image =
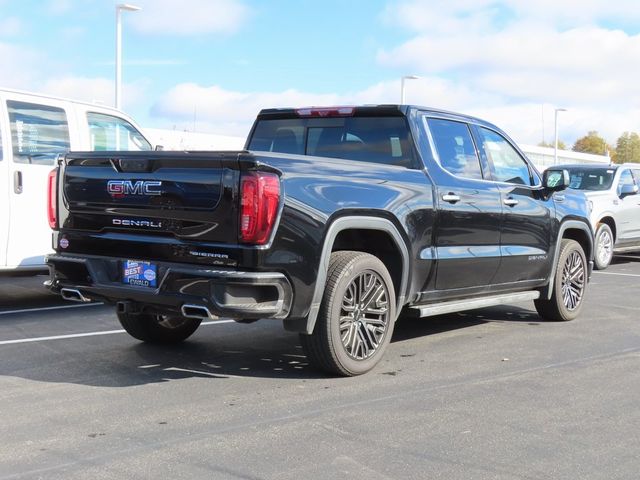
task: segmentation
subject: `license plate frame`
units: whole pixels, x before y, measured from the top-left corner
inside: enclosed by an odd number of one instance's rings
[[[157,281],[158,265],[152,262],[133,260],[124,260],[121,265],[121,280],[123,284],[131,286],[150,288],[157,288]]]

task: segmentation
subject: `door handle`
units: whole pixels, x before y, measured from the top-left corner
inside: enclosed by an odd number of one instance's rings
[[[504,204],[511,207],[515,206],[519,203],[518,200],[510,197],[509,198],[505,198],[503,201]]]
[[[450,192],[447,194],[442,195],[442,200],[446,202],[452,203],[452,204],[457,202],[461,200],[460,196],[459,196],[452,192]]]
[[[21,171],[14,171],[14,193],[16,194],[20,194],[23,192],[22,173]]]

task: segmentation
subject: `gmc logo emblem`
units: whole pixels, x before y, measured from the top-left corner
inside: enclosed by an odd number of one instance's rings
[[[107,192],[113,197],[122,197],[130,195],[151,196],[158,196],[162,194],[161,188],[162,182],[160,181],[145,181],[115,180],[107,181]]]

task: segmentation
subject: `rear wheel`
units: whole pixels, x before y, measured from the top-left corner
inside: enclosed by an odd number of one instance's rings
[[[537,312],[546,320],[561,321],[567,321],[575,319],[582,309],[588,274],[588,268],[586,258],[583,250],[579,243],[570,239],[562,239],[556,270],[552,295],[550,299],[540,298],[534,301]]]
[[[606,223],[601,223],[598,227],[595,237],[595,268],[599,270],[603,270],[607,268],[612,260],[614,243],[613,234],[610,227]]]
[[[181,342],[194,333],[201,323],[201,319],[188,318],[177,316],[171,316],[148,314],[140,314],[118,313],[118,318],[121,324],[128,334],[137,339],[148,343],[165,344],[177,343]]]
[[[395,294],[391,278],[384,264],[376,257],[367,253],[351,251],[340,251],[331,254],[325,291],[314,330],[311,335],[301,334],[301,343],[311,364],[320,369],[332,373],[345,376],[352,376],[365,373],[373,368],[381,359],[392,335],[395,319]]]

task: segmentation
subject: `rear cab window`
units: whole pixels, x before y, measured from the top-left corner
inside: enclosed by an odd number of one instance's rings
[[[62,108],[18,101],[8,100],[7,104],[13,149],[13,159],[14,163],[49,165],[53,165],[59,154],[64,154],[70,149],[69,128],[66,111]]]
[[[261,119],[257,123],[248,146],[249,150],[317,156],[415,168],[416,160],[407,122],[404,116],[362,116],[346,117],[275,119]]]
[[[89,129],[91,151],[147,151],[152,150],[152,146],[136,128],[129,122],[121,118],[114,116],[100,113],[88,112],[87,117]]]

